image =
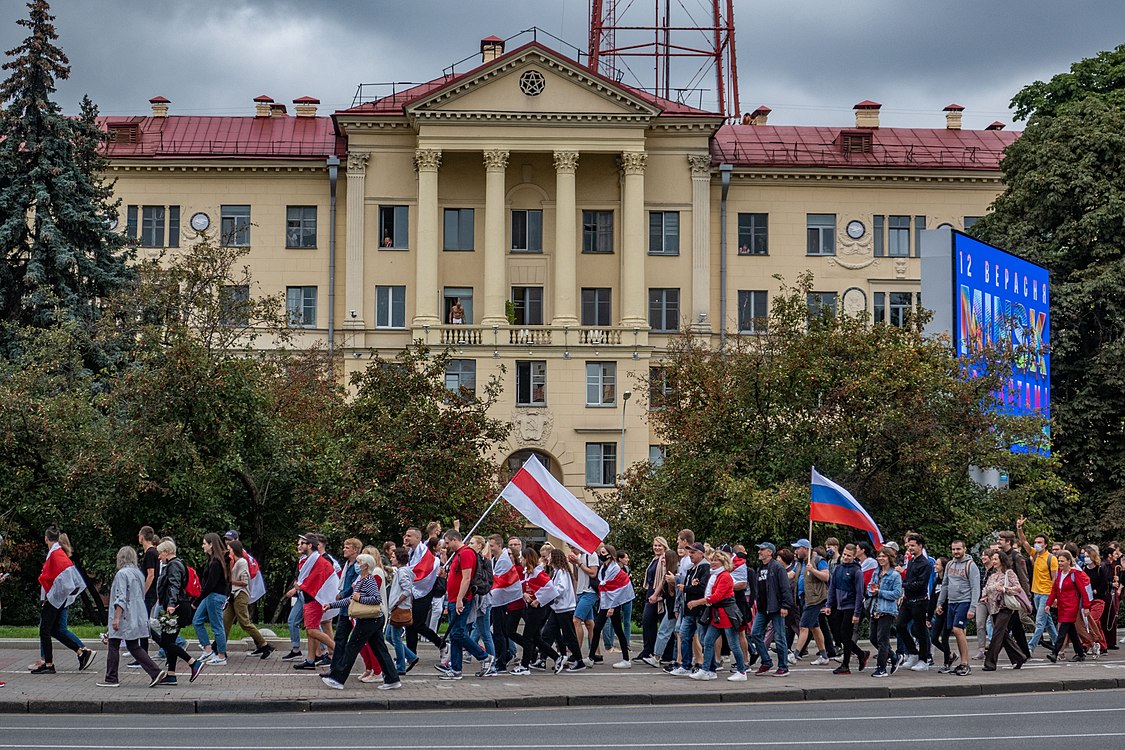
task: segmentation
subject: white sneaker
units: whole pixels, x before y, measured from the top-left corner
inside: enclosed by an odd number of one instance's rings
[[[630,660],[622,660],[613,664],[611,668],[618,669],[630,669],[633,665]]]
[[[728,677],[728,681],[736,682],[743,681],[747,681],[747,677],[745,672],[736,672]]]
[[[919,655],[908,655],[904,662],[900,666],[904,668],[913,669],[919,662]]]
[[[332,678],[327,676],[322,676],[321,681],[328,687],[337,690],[344,690],[344,685]]]
[[[568,660],[568,656],[564,654],[565,655],[561,655],[554,665],[554,670],[553,670],[556,675],[563,672]]]
[[[826,665],[830,663],[828,657],[822,654],[819,654],[816,659],[811,662],[812,665]]]
[[[642,659],[642,662],[651,667],[656,668],[660,666],[659,660],[653,656],[647,656]]]
[[[679,677],[680,676],[691,676],[692,674],[691,670],[685,669],[682,667],[677,667],[670,672],[669,673],[670,675]]]
[[[717,680],[717,675],[716,673],[700,669],[690,675],[690,679],[701,681]]]
[[[227,658],[215,655],[210,658],[205,660],[208,665],[217,666],[227,665]]]
[[[402,688],[402,682],[398,681],[393,683],[384,683],[378,686],[377,689],[382,690],[394,690]]]
[[[922,672],[929,671],[930,666],[927,662],[919,661],[917,663],[909,667],[911,671]]]

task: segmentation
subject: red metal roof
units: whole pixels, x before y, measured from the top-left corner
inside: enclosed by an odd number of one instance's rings
[[[595,72],[566,56],[536,41],[532,41],[506,53],[487,63],[483,63],[464,73],[456,75],[447,75],[379,99],[345,110],[340,110],[335,114],[405,115],[405,107],[447,86],[451,86],[475,75],[483,68],[492,66],[511,57],[521,54],[529,48],[536,48],[569,61],[589,75],[615,87],[621,88],[661,110],[661,116],[717,116],[717,114],[659,97],[650,93],[612,80]]]
[[[190,158],[213,159],[248,158],[321,160],[329,156],[347,154],[344,140],[336,136],[332,119],[328,117],[301,117],[279,116],[268,117],[202,116],[135,117],[99,117],[99,123],[103,131],[114,125],[137,125],[140,132],[136,144],[106,144],[106,155],[113,159],[130,158],[165,159]]]
[[[1020,132],[941,129],[900,128],[861,129],[872,134],[872,150],[868,153],[845,153],[840,142],[841,131],[856,133],[856,128],[797,126],[757,126],[728,124],[719,129],[712,141],[711,150],[714,161],[742,167],[829,167],[875,169],[939,169],[997,171],[1005,148],[1019,138]]]

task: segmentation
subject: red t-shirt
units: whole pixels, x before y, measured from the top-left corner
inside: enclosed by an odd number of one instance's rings
[[[446,597],[448,602],[455,602],[461,586],[463,570],[470,570],[470,580],[477,562],[476,552],[465,544],[453,556],[447,578],[447,588]],[[463,601],[469,601],[472,597],[471,586],[466,592]]]

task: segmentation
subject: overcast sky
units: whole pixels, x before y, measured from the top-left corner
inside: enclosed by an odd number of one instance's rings
[[[429,80],[440,75],[447,66],[479,52],[479,39],[492,34],[506,38],[534,25],[585,51],[590,0],[192,0],[53,0],[60,42],[73,64],[71,79],[59,85],[58,102],[71,113],[83,93],[89,93],[105,115],[146,114],[150,97],[160,94],[172,100],[172,114],[251,114],[253,97],[265,93],[282,103],[307,94],[323,100],[322,111],[350,106],[358,83]],[[734,0],[741,104],[745,112],[765,103],[773,109],[771,124],[846,125],[853,122],[852,105],[867,98],[883,103],[883,126],[943,127],[942,107],[954,101],[966,107],[965,128],[980,128],[997,119],[1011,124],[1008,101],[1025,84],[1067,70],[1072,62],[1125,42],[1125,0],[1098,0]],[[9,50],[27,34],[15,21],[27,12],[21,0],[0,0],[0,45]],[[638,25],[648,24],[658,0],[617,0]],[[704,19],[704,0],[670,0],[674,19],[686,12]],[[652,64],[633,59],[629,64],[642,78]],[[573,49],[540,37],[559,50],[574,55]],[[637,79],[626,73],[623,81],[637,86]]]

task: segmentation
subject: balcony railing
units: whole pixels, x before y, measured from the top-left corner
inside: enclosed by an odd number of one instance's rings
[[[647,331],[639,328],[607,326],[566,326],[474,325],[462,324],[430,326],[415,331],[415,337],[423,339],[427,344],[460,347],[482,347],[496,349],[511,347],[600,348],[634,348],[647,345]]]

